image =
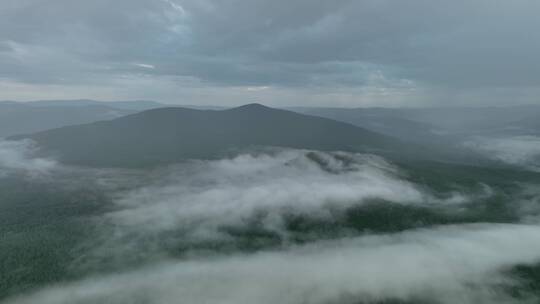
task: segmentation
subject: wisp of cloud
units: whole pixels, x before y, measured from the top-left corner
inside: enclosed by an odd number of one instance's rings
[[[501,161],[508,164],[515,165],[536,171],[540,171],[540,138],[535,136],[512,136],[514,137],[484,138],[476,138],[465,143],[465,146],[474,150],[494,160]]]
[[[15,172],[23,173],[31,175],[42,174],[47,172],[54,168],[57,164],[55,161],[49,159],[32,157],[37,148],[33,142],[29,140],[11,141],[0,140],[0,175]]]

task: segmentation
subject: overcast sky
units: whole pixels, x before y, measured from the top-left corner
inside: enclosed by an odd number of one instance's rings
[[[144,99],[179,104],[233,105],[256,102],[277,106],[292,105],[363,106],[488,105],[540,103],[540,0],[262,0],[0,0],[0,100],[19,100],[88,98],[106,100]]]

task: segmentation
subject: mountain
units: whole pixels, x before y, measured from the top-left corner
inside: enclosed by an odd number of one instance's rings
[[[405,118],[398,114],[396,114],[394,109],[362,108],[333,108],[311,107],[294,107],[289,110],[308,115],[323,117],[352,124],[375,132],[402,139],[402,140],[423,143],[432,142],[441,140],[437,127],[428,123]]]
[[[517,121],[509,125],[504,131],[508,133],[522,135],[531,135],[540,136],[540,123],[539,116],[530,117]]]
[[[540,116],[540,106],[536,105],[518,105],[516,106],[484,107],[451,107],[410,109],[386,109],[386,112],[392,113],[396,116],[433,125],[449,134],[468,136],[473,135],[493,135],[499,132],[505,133],[508,130],[520,128],[519,121],[534,120]]]
[[[519,105],[517,106],[491,107],[443,107],[421,108],[322,108],[297,107],[289,109],[300,113],[319,116],[350,123],[376,132],[399,138],[403,140],[417,142],[425,144],[448,145],[455,145],[472,136],[540,135],[540,124],[537,119],[540,115],[540,105]]]
[[[65,127],[23,136],[12,137],[11,139],[29,138],[35,140],[42,148],[44,152],[54,154],[66,163],[95,166],[113,166],[124,167],[154,165],[177,162],[192,158],[214,158],[235,150],[253,147],[268,146],[326,150],[364,151],[386,153],[398,152],[403,155],[407,149],[395,139],[345,123],[319,117],[310,116],[284,110],[275,109],[256,104],[252,104],[226,110],[199,110],[183,108],[163,108],[150,110],[111,120],[82,125]]]
[[[24,104],[34,106],[85,106],[105,106],[118,109],[141,111],[166,107],[181,107],[202,110],[223,110],[229,108],[223,106],[201,105],[168,105],[153,101],[138,100],[122,101],[99,101],[87,99],[79,99],[75,100],[43,100],[24,102]],[[2,101],[0,104],[5,103],[14,104],[19,104],[19,102],[7,101]]]
[[[92,100],[81,99],[79,100],[47,100],[23,102],[5,101],[0,101],[0,138],[20,134],[27,134],[65,126],[82,124],[94,122],[102,120],[108,120],[145,110],[163,107],[165,105],[151,101],[128,101],[104,102]]]
[[[151,101],[136,100],[134,101],[117,101],[107,102],[91,100],[83,99],[79,100],[45,100],[25,102],[26,105],[45,107],[46,106],[68,106],[72,107],[79,106],[105,106],[117,109],[129,110],[136,111],[140,111],[163,107],[166,105],[157,102]]]
[[[60,106],[40,106],[14,102],[2,102],[0,105],[0,138],[20,134],[32,133],[65,126],[88,123],[103,120],[113,119],[125,115],[134,113],[134,111],[114,108],[102,105]]]

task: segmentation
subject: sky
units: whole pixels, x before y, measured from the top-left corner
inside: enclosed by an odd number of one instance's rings
[[[540,36],[536,33],[540,26],[540,2],[536,0],[454,0],[450,1],[426,0],[117,0],[1,0],[0,5],[0,100],[74,99],[85,98],[104,100],[152,100],[174,104],[215,105],[229,106],[257,102],[273,106],[379,106],[384,107],[540,104]]]

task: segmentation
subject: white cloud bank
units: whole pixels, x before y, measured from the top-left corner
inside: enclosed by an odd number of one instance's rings
[[[110,304],[137,303],[156,304],[173,303],[196,304],[204,303],[237,304],[290,304],[311,303],[315,304],[372,302],[389,299],[413,300],[418,299],[436,303],[461,304],[502,303],[527,303],[526,299],[513,300],[504,295],[502,285],[513,284],[513,279],[502,274],[510,267],[519,264],[531,264],[540,261],[540,227],[523,225],[463,225],[421,230],[390,235],[370,236],[326,242],[274,252],[207,259],[199,259],[166,263],[126,273],[88,279],[75,283],[48,288],[30,295],[10,300],[5,304],[77,304],[106,303]]]
[[[536,171],[540,170],[540,137],[534,136],[512,136],[514,137],[492,138],[485,138],[479,137],[465,142],[465,146],[478,152],[481,153],[491,159],[501,161],[508,164],[520,166]]]
[[[31,175],[39,175],[48,172],[56,166],[56,162],[52,160],[41,158],[37,158],[32,155],[36,152],[35,144],[28,140],[16,141],[6,141],[0,139],[0,176],[12,172],[20,172]]]
[[[279,153],[255,155],[244,154],[232,159],[206,162],[197,162],[172,169],[167,181],[135,190],[126,194],[116,201],[118,209],[106,216],[121,232],[129,231],[155,233],[180,230],[197,239],[218,237],[218,227],[243,225],[255,216],[259,217],[262,227],[280,232],[284,214],[304,215],[323,219],[331,216],[331,212],[342,211],[354,206],[360,206],[371,199],[380,199],[397,204],[430,204],[443,203],[405,179],[396,167],[377,156],[337,152],[331,153],[288,150]],[[446,203],[460,203],[468,200],[466,196],[456,194],[443,202]]]

